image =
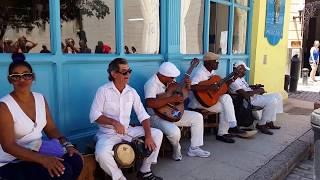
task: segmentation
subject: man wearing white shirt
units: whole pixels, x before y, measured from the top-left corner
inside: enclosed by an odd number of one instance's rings
[[[256,132],[247,132],[238,128],[234,110],[233,102],[229,94],[223,94],[219,99],[217,103],[210,107],[206,107],[201,104],[193,93],[190,93],[190,99],[188,107],[192,109],[205,109],[211,112],[219,112],[219,123],[218,132],[216,138],[217,140],[228,143],[233,143],[236,141],[232,139],[232,135],[239,136],[245,138],[253,136]],[[197,69],[192,75],[191,79],[192,83],[191,89],[194,91],[205,91],[209,90],[216,91],[220,88],[218,84],[210,84],[210,78],[216,75],[215,70],[217,70],[219,62],[219,55],[209,52],[204,55],[203,60],[203,65],[200,65]]]
[[[145,145],[149,150],[153,151],[151,155],[143,161],[141,168],[137,175],[138,179],[151,180],[160,180],[163,179],[154,175],[151,170],[151,164],[156,163],[163,136],[162,132],[158,129],[150,128],[150,123],[149,119],[150,117],[145,110],[138,94],[135,89],[134,89],[128,85],[129,78],[132,71],[129,67],[127,60],[120,58],[115,58],[109,65],[108,70],[110,82],[100,87],[97,92],[91,107],[90,118],[91,123],[97,123],[99,127],[97,134],[97,139],[95,155],[102,169],[115,180],[124,180],[126,179],[122,172],[118,167],[113,157],[113,146],[125,140],[131,139],[126,134],[135,137],[145,136]],[[142,126],[131,127],[129,124],[132,107],[135,111],[138,119],[142,125]]]
[[[265,134],[271,135],[274,133],[268,129],[281,129],[273,123],[276,119],[276,113],[283,113],[283,107],[282,96],[278,93],[265,93],[264,89],[260,87],[256,87],[256,88],[249,86],[244,77],[246,72],[246,70],[250,70],[250,68],[246,66],[245,62],[239,61],[234,64],[234,68],[238,68],[238,78],[233,81],[229,86],[229,90],[231,93],[238,94],[248,100],[250,99],[251,105],[256,106],[263,107],[262,112],[262,117],[258,121],[256,128]]]
[[[199,157],[206,158],[210,156],[210,152],[203,150],[199,147],[203,145],[203,117],[200,113],[192,111],[185,110],[180,120],[176,122],[170,122],[161,118],[152,110],[165,106],[170,103],[170,104],[183,103],[185,98],[179,95],[175,95],[169,94],[168,97],[158,97],[157,95],[161,94],[166,92],[167,87],[169,88],[171,84],[175,84],[175,78],[179,76],[180,72],[174,64],[170,62],[165,62],[160,65],[158,72],[155,74],[145,83],[144,88],[146,103],[148,112],[151,116],[151,126],[160,129],[166,136],[170,142],[173,148],[173,153],[172,158],[177,161],[180,161],[182,158],[180,142],[181,133],[178,126],[183,127],[191,127],[191,144],[188,150],[188,155],[192,157]],[[190,84],[190,79],[185,79],[186,85],[182,89],[188,92],[188,87]]]

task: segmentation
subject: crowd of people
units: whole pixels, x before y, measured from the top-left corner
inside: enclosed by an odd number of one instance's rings
[[[37,46],[37,43],[33,42],[32,41],[27,39],[25,36],[21,36],[14,42],[11,40],[0,40],[0,53],[13,53],[17,52],[24,53],[29,53],[30,50]]]
[[[157,162],[160,147],[164,134],[169,141],[173,148],[172,157],[173,161],[181,161],[183,157],[180,144],[181,132],[179,127],[191,127],[191,137],[187,155],[191,157],[207,158],[211,155],[210,150],[205,150],[201,148],[205,143],[203,139],[204,127],[202,114],[191,109],[205,109],[211,112],[219,112],[220,120],[216,139],[226,143],[235,143],[234,137],[248,138],[254,136],[257,131],[245,131],[238,126],[240,119],[236,118],[233,100],[229,94],[224,94],[219,97],[217,103],[208,107],[204,106],[196,96],[196,92],[203,91],[218,91],[223,85],[219,81],[212,84],[210,80],[215,76],[219,61],[219,55],[209,52],[204,55],[203,62],[192,74],[185,74],[182,85],[177,83],[176,78],[180,75],[180,71],[172,62],[165,62],[161,64],[158,70],[144,85],[144,97],[146,101],[146,108],[145,108],[137,91],[128,84],[130,77],[133,72],[127,60],[122,58],[117,58],[110,62],[107,69],[109,81],[98,89],[92,103],[89,118],[91,123],[96,123],[99,128],[96,135],[97,139],[95,151],[96,160],[104,171],[115,180],[126,180],[114,157],[114,146],[124,141],[130,141],[134,138],[144,136],[145,147],[152,153],[144,158],[142,163],[137,172],[138,179],[149,180],[161,180],[160,175],[155,175],[151,169],[151,165]],[[61,134],[54,124],[48,105],[42,94],[31,91],[32,83],[35,78],[35,73],[23,54],[19,53],[11,55],[13,60],[8,69],[8,80],[14,90],[0,100],[0,177],[6,179],[17,179],[25,177],[33,179],[77,179],[83,166],[83,161],[80,154],[69,140]],[[261,112],[261,117],[257,119],[256,129],[267,135],[273,135],[272,130],[281,129],[275,123],[277,113],[282,113],[282,97],[276,93],[266,93],[262,87],[254,88],[247,83],[244,77],[249,68],[243,61],[235,62],[233,76],[225,82],[229,87],[229,92],[238,95],[253,105],[262,107]],[[186,99],[190,99],[188,106],[181,114],[181,118],[175,122],[167,120],[157,109],[184,103]],[[131,109],[134,110],[141,126],[130,126]],[[170,90],[178,87],[186,96]],[[42,137],[42,132],[47,135],[48,140]],[[77,51],[70,46],[67,51]]]
[[[34,42],[30,40],[29,40],[24,36],[20,36],[15,42],[11,40],[5,39],[7,40],[1,40],[0,38],[0,53],[28,53],[39,44]],[[79,40],[78,46],[76,46],[75,40],[72,38],[68,38],[63,42],[61,42],[61,48],[63,53],[70,54],[74,54],[83,53],[88,54],[92,53],[92,50],[87,46],[87,42],[86,38],[83,38]],[[107,54],[112,53],[112,48],[107,44],[102,41],[98,41],[94,51],[95,54]],[[127,54],[135,54],[137,50],[133,45],[131,48],[131,52],[128,47],[125,44],[124,49],[124,53]],[[51,53],[51,52],[46,45],[42,45],[42,50],[41,48],[40,53]]]

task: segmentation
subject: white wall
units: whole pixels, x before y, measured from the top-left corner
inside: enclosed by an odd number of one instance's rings
[[[303,0],[291,0],[290,9],[289,21],[288,40],[288,48],[291,48],[291,41],[300,41],[302,46],[302,35],[303,31],[302,28],[302,24],[299,20],[299,18],[293,18],[295,15],[295,17],[299,16],[299,10],[303,10],[304,9],[305,1]]]

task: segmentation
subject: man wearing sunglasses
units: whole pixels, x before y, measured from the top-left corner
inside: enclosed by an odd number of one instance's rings
[[[152,153],[149,157],[145,158],[137,175],[138,179],[149,180],[161,180],[163,179],[154,175],[151,170],[151,164],[156,163],[163,136],[162,132],[157,129],[150,128],[149,116],[144,108],[139,96],[135,89],[134,89],[128,85],[129,78],[132,71],[129,67],[127,60],[121,58],[117,58],[110,62],[108,68],[109,78],[110,82],[100,87],[97,92],[91,107],[90,118],[91,123],[97,122],[99,129],[97,134],[96,153],[95,151],[96,159],[103,170],[115,180],[122,180],[126,179],[122,172],[118,167],[113,157],[113,147],[124,140],[131,141],[131,137],[136,137],[145,136],[145,147],[149,149]],[[134,109],[138,119],[143,126],[132,127],[129,125],[130,121],[130,116],[132,108]]]
[[[227,143],[233,143],[236,141],[232,137],[233,135],[238,136],[245,138],[253,135],[257,132],[250,132],[250,134],[245,131],[238,128],[233,103],[230,94],[223,94],[219,99],[217,103],[210,107],[205,107],[199,102],[194,93],[190,93],[190,101],[188,107],[192,109],[205,109],[211,112],[219,112],[219,123],[218,132],[216,138],[218,140]],[[217,70],[219,62],[219,55],[209,52],[204,55],[203,61],[203,65],[200,65],[191,78],[192,82],[192,87],[191,85],[192,90],[197,91],[206,91],[210,90],[212,91],[216,91],[220,88],[217,83],[213,84],[210,84],[210,78],[216,75],[215,70]]]

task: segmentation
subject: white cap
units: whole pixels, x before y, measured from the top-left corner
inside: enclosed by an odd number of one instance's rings
[[[248,65],[244,64],[246,63],[242,61],[237,61],[236,64],[235,62],[233,66],[236,68],[241,65],[243,65],[246,70],[250,70],[250,68],[246,66]]]
[[[180,71],[179,70],[173,63],[169,62],[165,62],[161,64],[159,68],[159,71],[158,72],[162,75],[169,77],[174,77],[174,78],[179,76],[180,75]]]

